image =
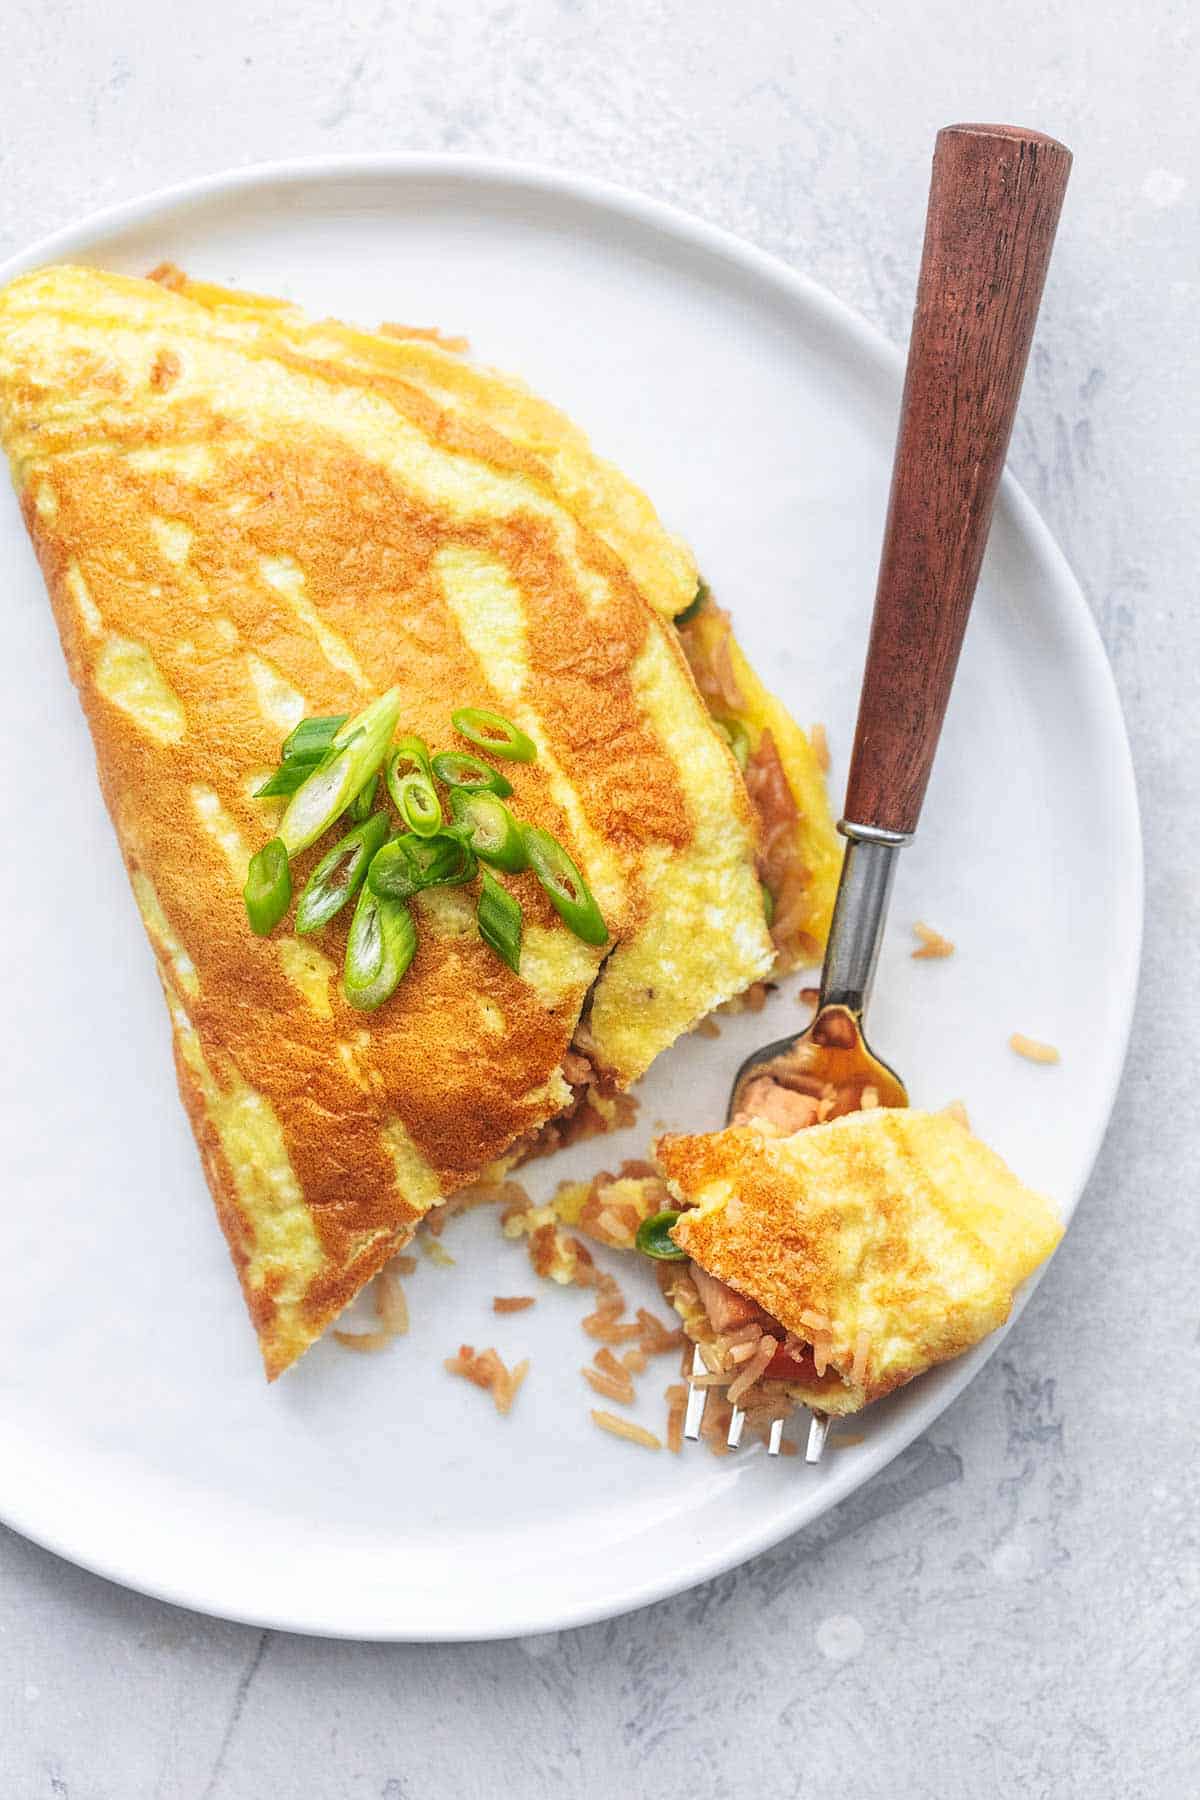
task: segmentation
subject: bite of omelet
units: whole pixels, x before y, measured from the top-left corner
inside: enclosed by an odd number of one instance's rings
[[[931,1368],[961,1354],[1007,1320],[1016,1288],[1053,1252],[1063,1229],[1049,1201],[1020,1182],[1003,1161],[952,1114],[877,1107],[784,1135],[753,1123],[702,1136],[665,1136],[655,1144],[656,1161],[679,1210],[662,1218],[677,1260],[661,1261],[664,1286],[724,1400],[772,1418],[796,1402],[827,1414],[853,1413]]]

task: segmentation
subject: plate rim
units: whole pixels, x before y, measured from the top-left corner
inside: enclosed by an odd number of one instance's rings
[[[92,211],[0,261],[0,285],[29,269],[80,251],[90,254],[101,240],[194,204],[275,184],[300,185],[361,178],[450,180],[483,189],[519,184],[540,197],[578,202],[610,217],[711,253],[803,303],[900,391],[905,353],[848,303],[774,254],[674,203],[569,168],[474,153],[381,151],[288,157],[227,168],[154,189]],[[824,1484],[802,1520],[775,1520],[716,1549],[677,1561],[662,1578],[613,1584],[600,1599],[508,1605],[504,1622],[490,1620],[474,1630],[430,1620],[361,1629],[335,1607],[291,1609],[230,1605],[224,1596],[205,1595],[204,1564],[193,1582],[182,1565],[174,1579],[138,1572],[121,1552],[90,1544],[85,1533],[39,1528],[38,1520],[0,1491],[0,1522],[44,1549],[101,1577],[160,1601],[255,1627],[344,1640],[379,1642],[485,1642],[573,1628],[625,1614],[687,1590],[748,1561],[805,1528],[881,1472],[948,1409],[1003,1341],[1035,1291],[1048,1262],[1024,1285],[1006,1325],[961,1359],[926,1400],[909,1407],[862,1459]],[[1085,1191],[1112,1119],[1134,1018],[1144,935],[1144,849],[1134,762],[1114,672],[1083,589],[1049,527],[1013,474],[1004,472],[997,505],[1046,571],[1072,634],[1079,668],[1106,721],[1106,735],[1112,750],[1114,840],[1129,849],[1117,893],[1127,913],[1129,931],[1109,976],[1121,999],[1123,1026],[1110,1051],[1101,1108],[1075,1189],[1064,1201],[1064,1221],[1068,1226]]]

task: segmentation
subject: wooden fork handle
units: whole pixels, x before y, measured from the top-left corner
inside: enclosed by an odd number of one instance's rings
[[[925,237],[875,605],[846,800],[846,823],[905,839],[915,831],[934,758],[986,542],[1071,163],[1071,154],[1061,143],[1040,133],[1002,126],[963,124],[942,129],[935,146]]]

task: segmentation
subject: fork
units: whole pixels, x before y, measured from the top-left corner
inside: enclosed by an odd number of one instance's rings
[[[847,840],[814,1019],[805,1031],[766,1045],[743,1062],[734,1081],[728,1117],[742,1115],[750,1084],[765,1079],[807,1093],[837,1092],[831,1116],[860,1109],[868,1088],[879,1105],[905,1106],[908,1098],[900,1076],[870,1050],[863,1029],[899,851],[915,834],[972,604],[1072,160],[1063,144],[1039,132],[1006,126],[958,124],[940,130],[935,145],[924,242],[875,602],[841,831]],[[706,1371],[697,1346],[693,1360],[683,1435],[698,1438],[708,1389],[696,1380]],[[808,1463],[821,1461],[831,1423],[827,1415],[812,1412],[805,1454]],[[729,1447],[740,1444],[746,1414],[735,1405],[728,1429]],[[771,1425],[766,1452],[779,1455],[784,1422]]]

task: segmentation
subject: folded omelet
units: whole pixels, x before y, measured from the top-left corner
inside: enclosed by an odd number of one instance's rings
[[[793,1397],[830,1414],[856,1411],[931,1367],[969,1349],[1008,1318],[1015,1288],[1055,1249],[1063,1229],[1048,1199],[1024,1186],[999,1157],[950,1114],[878,1108],[780,1137],[747,1125],[700,1137],[666,1136],[656,1144],[656,1157],[673,1193],[685,1206],[670,1235],[702,1271],[752,1303],[796,1340],[820,1352],[815,1367],[801,1354],[787,1381]],[[692,1334],[711,1339],[693,1281],[682,1281],[676,1301]]]
[[[167,994],[180,1086],[270,1376],[283,1371],[402,1244],[428,1209],[521,1146],[572,1105],[582,1043],[598,1090],[627,1087],[681,1031],[770,972],[775,961],[758,875],[759,824],[736,759],[701,699],[671,620],[697,593],[693,561],[630,482],[593,455],[578,430],[510,379],[479,370],[433,341],[356,332],[272,301],[168,278],[156,283],[65,265],[23,276],[0,293],[0,433],[95,744],[99,776]],[[487,706],[508,716],[537,743],[537,762],[511,765],[514,810],[568,845],[605,914],[610,942],[597,949],[563,929],[531,874],[513,879],[526,916],[519,976],[481,943],[467,889],[420,894],[417,959],[393,999],[368,1021],[345,1004],[336,977],[345,924],[314,938],[249,933],[240,896],[252,852],[275,831],[280,805],[253,796],[301,717],[353,712],[394,686],[404,695],[401,729],[447,746],[454,707]],[[796,841],[830,842],[827,810],[806,806]],[[298,863],[297,885],[321,850]]]

